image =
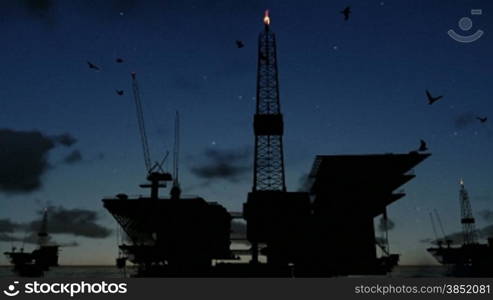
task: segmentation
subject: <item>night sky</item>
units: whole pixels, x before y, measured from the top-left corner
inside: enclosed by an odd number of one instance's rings
[[[174,114],[179,109],[181,117],[181,183],[184,194],[200,195],[210,201],[217,201],[232,211],[240,211],[252,184],[253,134],[252,122],[255,105],[257,38],[262,28],[263,11],[268,8],[271,13],[271,28],[277,35],[281,106],[285,124],[284,147],[288,190],[297,190],[304,175],[309,172],[315,155],[409,152],[418,148],[420,139],[426,140],[433,155],[415,169],[416,178],[405,186],[407,196],[389,207],[389,216],[396,225],[390,233],[391,250],[401,253],[401,264],[434,264],[422,240],[434,237],[428,213],[436,209],[440,214],[446,233],[460,232],[458,190],[462,177],[470,194],[478,229],[493,224],[493,154],[493,78],[492,1],[389,0],[315,1],[242,1],[238,0],[108,1],[0,1],[0,154],[0,251],[11,249],[9,239],[25,237],[41,209],[50,206],[55,217],[53,240],[63,244],[79,244],[61,249],[61,264],[112,264],[117,252],[114,220],[102,207],[101,198],[121,193],[132,195],[144,193],[137,185],[144,182],[145,172],[132,95],[130,72],[136,72],[140,83],[152,158],[159,161],[167,150],[172,150]],[[467,44],[454,41],[446,33],[450,28],[464,35],[481,29],[486,33],[477,41]],[[471,17],[474,26],[468,33],[460,30],[457,23],[461,17]],[[426,92],[445,97],[432,105],[427,105]],[[353,12],[347,22],[340,11],[349,4]],[[73,228],[57,228],[68,215]],[[483,16],[470,16],[470,9],[483,9]],[[99,66],[101,71],[89,69],[87,60]],[[246,47],[238,49],[234,40],[242,40]],[[476,120],[478,116],[491,118],[483,124]],[[18,175],[13,182],[5,173]],[[114,90],[125,90],[121,97]],[[0,264],[7,263],[2,254]]]

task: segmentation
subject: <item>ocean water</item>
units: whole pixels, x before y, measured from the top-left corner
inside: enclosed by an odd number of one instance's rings
[[[114,266],[62,266],[51,268],[49,272],[45,272],[44,278],[123,278],[135,272],[135,269],[131,267],[127,267],[127,271],[125,275],[122,270],[118,269]],[[386,275],[390,277],[405,278],[430,277],[444,277],[448,276],[449,272],[448,268],[443,266],[397,266],[391,274]],[[10,266],[0,266],[0,278],[17,277],[12,271]]]

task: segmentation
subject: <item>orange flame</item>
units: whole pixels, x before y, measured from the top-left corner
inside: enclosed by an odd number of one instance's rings
[[[270,25],[270,23],[269,10],[266,10],[264,15],[264,19],[263,20],[265,25]]]

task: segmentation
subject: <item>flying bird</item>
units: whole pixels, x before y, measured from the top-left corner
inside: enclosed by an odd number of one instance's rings
[[[122,90],[116,90],[116,93],[120,96],[122,96],[124,93],[124,91]]]
[[[427,90],[426,89],[426,94],[428,99],[428,103],[429,105],[433,104],[433,103],[438,101],[444,97],[442,96],[433,97],[429,91]]]
[[[340,13],[344,15],[344,20],[346,21],[348,20],[350,15],[352,12],[350,6],[347,6],[344,10],[340,12]]]
[[[477,119],[481,122],[479,123],[484,123],[489,119],[487,117],[477,117]]]
[[[101,69],[100,67],[88,61],[87,62],[87,63],[90,69],[93,69],[97,71],[100,71]]]
[[[121,58],[117,58],[115,61],[117,62],[115,63],[122,63],[125,61]]]
[[[425,141],[421,139],[420,142],[420,147],[418,148],[418,152],[423,152],[428,150],[427,145]]]
[[[235,41],[237,48],[243,48],[245,46],[243,42],[241,40],[237,40]]]

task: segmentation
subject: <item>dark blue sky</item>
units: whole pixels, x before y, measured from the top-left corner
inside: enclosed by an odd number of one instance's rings
[[[428,213],[436,208],[441,215],[446,230],[450,233],[459,231],[458,179],[463,177],[470,192],[474,213],[493,208],[492,168],[493,126],[488,122],[480,125],[475,116],[493,116],[493,60],[492,21],[493,3],[489,1],[396,1],[225,1],[40,1],[41,5],[30,5],[29,1],[8,1],[0,0],[1,45],[0,50],[0,127],[20,131],[37,130],[48,136],[69,133],[79,141],[70,148],[56,147],[48,153],[49,168],[41,177],[42,187],[30,193],[0,193],[0,218],[26,223],[36,217],[36,211],[48,203],[69,209],[80,208],[98,211],[103,225],[115,229],[115,222],[102,208],[101,197],[120,193],[139,194],[138,184],[144,180],[144,168],[131,93],[130,72],[137,72],[141,86],[152,157],[157,160],[172,147],[174,110],[179,110],[182,118],[182,185],[186,194],[199,194],[209,200],[219,202],[229,209],[239,211],[251,186],[251,171],[231,182],[227,180],[204,181],[190,172],[194,166],[206,163],[204,150],[230,151],[253,150],[252,123],[255,101],[257,35],[262,29],[263,9],[270,8],[273,29],[277,34],[282,109],[285,122],[285,159],[288,189],[297,190],[301,175],[308,173],[315,155],[408,152],[418,147],[420,138],[427,141],[433,156],[416,168],[417,178],[405,186],[408,196],[391,206],[388,213],[397,226],[390,234],[393,250],[402,253],[402,263],[432,263],[420,239],[433,237]],[[62,250],[61,262],[65,264],[111,263],[117,251],[115,236],[100,240],[58,234],[55,239],[61,242],[78,241],[81,246]],[[473,20],[472,32],[482,28],[484,36],[474,43],[464,44],[452,40],[446,33],[451,28],[462,34],[456,22],[467,15]],[[83,160],[70,164],[63,163],[64,157],[74,149],[80,150]],[[431,106],[426,104],[425,89],[445,98]],[[350,4],[354,13],[346,23],[339,11]],[[88,69],[86,60],[101,66],[101,73]],[[483,8],[483,16],[470,16],[472,8]],[[245,48],[236,49],[236,39],[244,40]],[[477,216],[479,228],[489,224]],[[124,89],[125,96],[117,96],[114,89]],[[2,251],[9,248],[11,243],[1,242]],[[123,64],[114,63],[117,57],[125,58]],[[245,165],[251,165],[251,152]]]

